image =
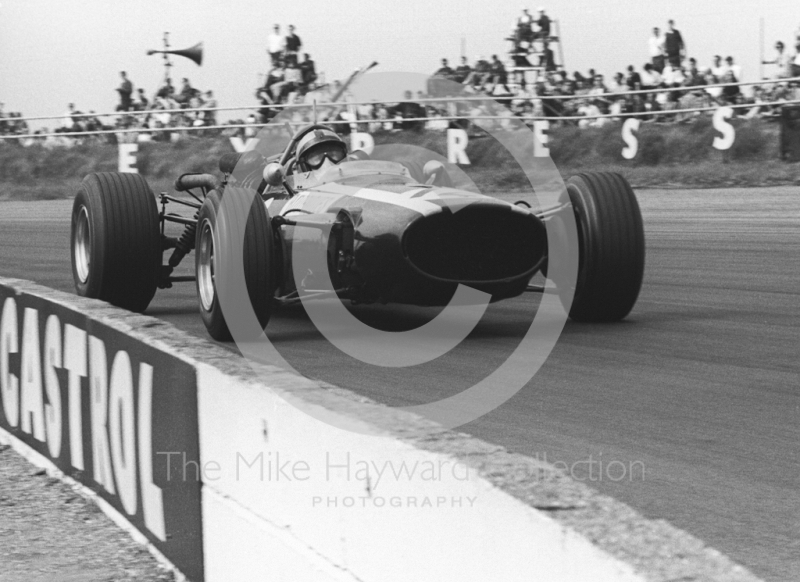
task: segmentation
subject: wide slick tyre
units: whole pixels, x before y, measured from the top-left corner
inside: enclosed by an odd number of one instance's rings
[[[216,190],[209,192],[200,210],[196,235],[195,260],[198,304],[202,319],[210,336],[217,341],[229,341],[235,338],[230,329],[233,324],[237,326],[236,339],[254,340],[268,323],[276,287],[275,246],[271,221],[262,200],[254,191],[227,186],[222,194]],[[241,321],[243,313],[238,307],[226,315],[219,294],[219,285],[228,285],[224,292],[235,294],[234,283],[231,276],[238,266],[233,261],[238,261],[242,265],[247,294],[252,310],[258,324],[257,329],[251,321]],[[221,212],[222,196],[225,197],[224,212]]]
[[[86,175],[73,203],[70,246],[73,278],[78,295],[103,300],[130,311],[141,312],[146,309],[155,294],[162,251],[156,200],[145,180],[139,174],[107,172]]]
[[[571,319],[581,322],[608,322],[621,320],[629,314],[636,303],[643,279],[645,256],[645,242],[642,218],[638,203],[632,188],[625,178],[614,172],[588,172],[575,175],[566,182],[567,190],[575,215],[578,234],[579,256],[579,266],[574,296],[569,315]]]

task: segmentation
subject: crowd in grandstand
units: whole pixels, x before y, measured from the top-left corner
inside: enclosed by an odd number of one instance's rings
[[[0,102],[0,135],[23,135],[28,133],[28,124],[22,117],[21,112],[4,112],[4,103]]]
[[[307,52],[301,53],[302,45],[302,40],[296,33],[293,25],[288,25],[288,32],[285,36],[280,33],[280,24],[275,24],[272,31],[267,38],[267,49],[270,59],[270,68],[265,77],[264,83],[256,90],[256,96],[262,105],[260,115],[263,121],[272,116],[269,106],[278,104],[293,103],[297,101],[314,88],[318,78],[315,63]]]
[[[457,92],[448,83],[436,85],[435,79],[440,79],[459,84],[467,91],[481,91],[499,98],[509,96],[515,113],[530,111],[533,115],[557,118],[652,112],[648,119],[653,121],[682,120],[693,115],[668,113],[675,110],[695,109],[723,105],[754,105],[739,112],[748,117],[775,114],[776,108],[759,104],[799,99],[800,91],[795,83],[766,84],[754,87],[748,95],[736,84],[743,81],[742,70],[733,57],[715,56],[710,66],[699,67],[696,59],[688,57],[686,44],[674,21],[669,19],[665,32],[655,27],[648,43],[650,60],[639,70],[633,65],[628,65],[626,73],[618,72],[609,80],[591,68],[587,75],[577,71],[571,75],[554,61],[552,44],[560,40],[552,34],[551,21],[541,7],[534,19],[526,9],[515,23],[515,28],[508,40],[512,41],[509,69],[494,54],[491,62],[478,56],[472,66],[463,55],[457,69],[451,68],[447,59],[442,59],[442,66],[434,73],[432,87],[435,93],[444,94]],[[783,42],[776,43],[776,58],[763,64],[774,64],[777,69],[774,78],[800,77],[800,34],[798,32],[794,54],[784,52]],[[605,124],[610,118],[576,120],[582,126]],[[734,84],[722,87],[710,86],[719,84]],[[651,93],[638,92],[660,89]]]
[[[408,91],[403,102],[344,106],[320,111],[317,120],[337,123],[338,131],[397,131],[403,129],[442,129],[471,126],[468,121],[450,117],[504,116],[562,118],[587,117],[560,122],[589,126],[601,125],[626,113],[652,113],[646,119],[652,121],[686,120],[697,114],[683,110],[725,105],[753,105],[739,109],[737,114],[749,117],[777,114],[776,107],[761,104],[800,99],[800,84],[791,82],[754,86],[750,92],[735,84],[744,80],[742,70],[733,57],[716,55],[707,67],[688,56],[687,43],[670,19],[664,32],[655,27],[647,45],[649,59],[640,69],[632,65],[608,79],[591,68],[587,74],[577,71],[570,75],[555,58],[554,45],[560,42],[554,23],[541,7],[533,14],[526,8],[516,20],[508,40],[511,44],[507,62],[496,55],[476,57],[472,63],[463,55],[454,68],[446,57],[430,79],[427,95],[419,91],[416,101]],[[178,89],[168,77],[149,99],[143,88],[136,88],[124,70],[120,75],[118,115],[105,124],[93,111],[83,113],[70,103],[55,133],[93,132],[99,130],[137,129],[162,130],[141,134],[155,140],[173,140],[178,129],[217,126],[217,102],[211,90],[201,91],[184,78]],[[245,118],[225,123],[229,126],[244,126],[223,132],[255,136],[257,126],[272,119],[287,104],[298,106],[286,115],[297,124],[314,118],[311,102],[321,104],[348,99],[340,82],[320,83],[314,61],[302,49],[304,45],[291,24],[285,36],[277,23],[267,38],[269,71],[255,93],[261,106]],[[800,77],[800,32],[798,28],[790,52],[780,40],[775,45],[775,56],[762,62],[772,67],[771,79]],[[422,101],[426,98],[453,94],[453,85],[468,93],[491,95],[506,107],[493,109],[481,104],[459,104]],[[0,134],[24,135],[30,131],[20,112],[5,113],[0,102]],[[481,121],[481,125],[508,125],[509,119]],[[46,127],[35,133],[50,133]]]

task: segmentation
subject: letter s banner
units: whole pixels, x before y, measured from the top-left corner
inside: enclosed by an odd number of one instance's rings
[[[731,148],[735,140],[736,130],[727,120],[733,116],[733,108],[725,106],[717,109],[713,115],[713,128],[723,135],[715,136],[713,142],[713,147],[719,150],[726,150]]]
[[[191,462],[199,460],[196,372],[191,365],[109,326],[93,320],[78,311],[0,283],[0,429],[32,448],[69,476],[96,492],[154,544],[186,577],[194,581],[203,580],[200,482]]]

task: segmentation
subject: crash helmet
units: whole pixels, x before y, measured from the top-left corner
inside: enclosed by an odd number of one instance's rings
[[[333,131],[329,129],[314,129],[303,137],[298,144],[296,152],[297,167],[302,173],[318,169],[327,157],[334,165],[340,162],[347,156],[347,147],[344,141]]]

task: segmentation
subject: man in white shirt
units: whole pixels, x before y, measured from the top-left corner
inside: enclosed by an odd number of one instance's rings
[[[785,47],[782,41],[777,41],[775,45],[776,55],[772,60],[766,60],[762,61],[762,64],[775,65],[774,72],[771,76],[774,79],[785,78],[791,76],[791,57],[788,52],[784,51]]]
[[[665,64],[665,53],[664,38],[661,34],[659,28],[655,27],[653,30],[653,34],[648,41],[648,49],[653,67],[659,74],[663,71]]]
[[[652,89],[661,85],[662,81],[662,77],[652,64],[646,62],[643,71],[640,75],[642,89]]]
[[[722,58],[718,55],[713,56],[713,64],[711,68],[711,73],[717,78],[717,82],[726,74],[727,69],[722,63]]]
[[[516,29],[515,35],[517,46],[523,42],[531,42],[533,38],[533,33],[532,28],[533,18],[528,9],[527,8],[523,8],[521,16],[515,21]]]
[[[713,85],[719,83],[721,79],[715,75],[712,68],[706,68],[704,71],[705,80],[707,85]],[[722,95],[722,87],[710,87],[705,89],[705,92],[710,96],[712,100],[716,102],[718,98]]]
[[[668,63],[663,71],[662,79],[663,83],[667,86],[673,86],[682,82],[682,75],[680,75],[680,68],[675,68]]]
[[[728,71],[732,72],[737,82],[742,82],[742,70],[740,66],[735,64],[733,57],[729,56],[725,58],[726,64],[726,72]]]
[[[624,74],[619,72],[614,75],[613,79],[609,85],[609,91],[612,93],[619,93],[626,92],[628,89]]]
[[[72,116],[76,113],[74,104],[69,102],[68,107],[68,111],[64,115],[61,121],[63,128],[68,131],[74,131],[76,124],[74,119]]]
[[[267,51],[270,55],[273,66],[278,66],[285,47],[285,37],[280,34],[280,26],[276,23],[273,28],[273,32],[267,36]]]
[[[790,77],[800,77],[800,41],[796,45],[794,55],[791,56],[790,69]]]

